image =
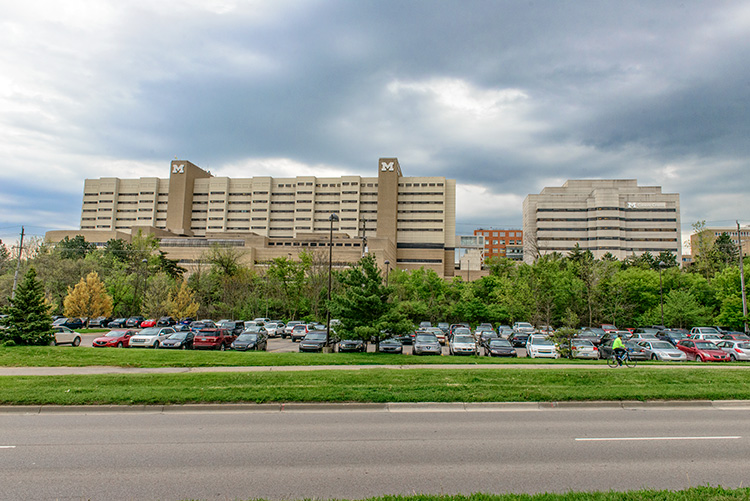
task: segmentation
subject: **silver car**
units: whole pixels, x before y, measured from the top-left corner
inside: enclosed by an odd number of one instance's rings
[[[440,355],[442,354],[442,348],[438,340],[437,336],[431,333],[418,332],[415,337],[412,349],[412,354],[417,355],[429,354]]]
[[[728,353],[732,361],[739,361],[737,360],[745,361],[750,360],[750,342],[745,340],[723,340],[716,343],[717,347]]]
[[[684,352],[676,348],[669,342],[660,340],[646,340],[637,343],[644,348],[644,352],[650,360],[669,361],[687,361],[687,356]]]

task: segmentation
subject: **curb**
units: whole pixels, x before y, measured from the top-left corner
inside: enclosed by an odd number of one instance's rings
[[[346,412],[384,412],[388,413],[449,412],[520,412],[588,409],[592,410],[675,409],[750,410],[750,400],[726,401],[709,401],[705,400],[689,401],[666,400],[668,401],[634,401],[546,402],[442,402],[406,403],[399,402],[383,403],[287,403],[195,404],[153,405],[73,405],[69,406],[49,405],[0,405],[0,415],[7,414],[96,414],[119,413],[183,413],[206,412],[255,412],[274,413],[301,412],[305,413]]]

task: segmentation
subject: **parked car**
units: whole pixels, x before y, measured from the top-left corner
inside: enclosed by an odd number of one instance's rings
[[[413,343],[412,352],[413,355],[422,355],[427,354],[442,355],[442,348],[437,338],[434,334],[426,332],[418,332],[415,336]]]
[[[529,334],[533,334],[536,330],[532,324],[528,322],[515,322],[513,325],[513,332],[520,332]]]
[[[161,342],[161,348],[180,349],[184,350],[193,348],[194,333],[188,329],[189,330],[175,332]]]
[[[716,343],[716,346],[727,353],[732,361],[746,361],[750,360],[750,342],[743,340],[734,340],[726,339]]]
[[[424,329],[432,327],[432,323],[429,321],[421,321],[419,325],[419,329]]]
[[[147,327],[130,338],[129,343],[129,347],[158,348],[165,339],[175,332],[173,328],[169,327]]]
[[[527,342],[529,337],[529,333],[517,332],[513,331],[508,338],[508,340],[512,345],[514,347],[520,347],[525,348]]]
[[[426,332],[434,334],[437,337],[439,342],[444,346],[447,341],[447,337],[445,333],[440,328],[436,327],[428,327],[430,328],[421,329],[419,330]]]
[[[663,341],[669,342],[674,346],[682,339],[686,338],[689,334],[679,329],[664,329],[666,330],[659,331],[656,335],[657,338]]]
[[[645,352],[649,359],[663,361],[686,361],[687,359],[686,354],[667,341],[661,340],[643,340],[638,342],[639,345],[645,348]]]
[[[469,334],[462,334],[457,331],[456,332],[448,343],[449,347],[449,355],[478,355],[478,348],[473,336]]]
[[[508,340],[496,337],[491,339],[490,339],[485,347],[485,355],[493,357],[517,357],[517,353],[515,349]]]
[[[222,320],[215,325],[219,328],[226,329],[236,336],[242,333],[245,329],[244,322],[240,321]]]
[[[723,339],[720,334],[707,332],[708,333],[700,332],[691,335],[690,339],[710,341],[710,342],[717,343]]]
[[[378,346],[378,351],[384,353],[395,353],[399,354],[403,353],[403,346],[401,342],[397,339],[393,338],[388,338],[381,341]]]
[[[545,336],[537,335],[532,335],[527,339],[526,348],[527,356],[531,358],[559,358],[559,353],[553,341],[552,341]]]
[[[193,349],[210,349],[223,351],[230,347],[236,336],[235,336],[225,329],[213,328],[203,328],[195,332],[193,344]]]
[[[729,355],[718,347],[712,342],[704,340],[689,339],[683,339],[677,344],[677,348],[686,353],[688,360],[692,360],[704,362],[723,361],[730,361]]]
[[[94,347],[116,347],[120,348],[128,346],[130,338],[136,333],[132,330],[111,330],[106,334],[93,340],[92,345]]]
[[[291,336],[291,334],[294,327],[296,325],[302,324],[302,322],[297,320],[292,320],[288,322],[287,322],[284,328],[284,330],[281,334],[282,338],[292,337]]]
[[[616,326],[612,324],[603,324],[599,327],[606,332],[614,331],[618,330]]]
[[[656,334],[648,333],[640,332],[642,333],[634,332],[630,338],[631,339],[637,342],[649,340],[652,341],[656,341],[660,340]]]
[[[114,320],[110,321],[107,327],[111,329],[120,328],[124,328],[127,321],[127,318],[115,318]]]
[[[153,318],[154,319],[147,319],[141,322],[140,325],[141,328],[155,327],[157,323],[157,319]]]
[[[145,319],[143,316],[132,316],[127,319],[125,323],[125,327],[130,328],[139,328],[141,324]]]
[[[265,325],[265,327],[269,337],[274,338],[278,337],[282,337],[282,333],[284,332],[285,326],[283,322],[270,322]]]
[[[721,338],[722,333],[714,327],[693,327],[690,331],[689,337],[696,339],[698,338],[703,339],[702,337],[698,337],[699,335],[708,334],[715,335],[719,338]]]
[[[267,351],[267,343],[268,337],[265,329],[260,332],[242,332],[231,344],[231,348],[238,351],[258,350]]]
[[[299,343],[299,352],[321,352],[326,345],[326,331],[322,330],[316,330],[314,331],[309,331]],[[332,339],[328,339],[330,345],[335,345],[335,341]]]
[[[290,335],[292,342],[298,342],[305,338],[309,331],[307,325],[302,323],[300,323],[293,326],[292,330]]]
[[[407,333],[402,335],[397,336],[397,339],[404,345],[413,345],[417,334],[424,331],[411,331]]]
[[[54,345],[69,344],[76,347],[80,345],[81,341],[80,334],[67,327],[63,326],[56,326],[52,328],[54,332],[54,339],[52,343]]]
[[[367,351],[367,344],[363,340],[355,339],[347,339],[341,340],[338,344],[338,352],[361,352],[363,353]]]
[[[599,359],[599,354],[598,349],[589,339],[583,339],[575,338],[571,340],[571,357],[581,359]]]
[[[100,316],[89,320],[88,327],[91,328],[106,328],[113,319],[110,317],[104,316]]]
[[[193,330],[195,332],[199,331],[203,329],[217,329],[216,324],[211,320],[197,320],[199,321],[194,321],[190,323],[190,330]]]
[[[510,326],[506,325],[499,325],[497,329],[498,335],[502,338],[506,339],[512,334],[513,330]]]
[[[177,324],[177,322],[170,316],[164,316],[159,318],[156,324],[157,327],[171,327]]]
[[[437,325],[437,327],[441,329],[443,332],[443,333],[447,335],[448,332],[450,327],[450,324],[446,322],[439,322]]]
[[[66,327],[72,330],[81,329],[83,328],[84,324],[81,318],[76,318],[72,317],[68,318],[67,317],[59,318],[52,323],[53,327],[57,327],[61,326]]]
[[[601,344],[606,337],[608,333],[603,329],[599,327],[583,327],[575,336],[580,339],[586,339],[590,341],[597,346]]]
[[[750,341],[750,336],[740,332],[736,331],[729,331],[722,335],[722,339],[730,340],[745,341]]]

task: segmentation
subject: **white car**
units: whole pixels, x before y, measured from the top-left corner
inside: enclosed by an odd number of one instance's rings
[[[63,326],[53,326],[54,336],[53,345],[67,344],[71,344],[73,346],[79,346],[81,342],[80,334],[74,331],[67,327]]]
[[[698,332],[700,333],[691,334],[690,338],[697,340],[704,340],[709,341],[715,344],[723,340],[723,339],[719,334],[713,333],[708,333]]]
[[[559,353],[554,343],[545,336],[533,335],[528,338],[526,345],[527,356],[531,358],[559,358]]]
[[[746,361],[750,360],[750,342],[743,340],[723,340],[716,343],[720,349],[728,353],[732,361],[738,361],[736,360]]]
[[[637,343],[645,348],[644,352],[651,360],[670,361],[686,361],[687,359],[686,353],[676,348],[669,342],[661,340],[643,340]]]
[[[150,328],[146,328],[131,337],[129,341],[129,347],[159,348],[161,342],[176,331],[170,327],[152,327]]]
[[[449,351],[450,355],[477,355],[478,353],[476,342],[470,334],[455,334],[451,339],[449,343]]]
[[[264,325],[267,332],[268,337],[271,338],[280,337],[284,329],[284,324],[275,323],[271,322]]]
[[[585,339],[573,339],[571,342],[571,354],[572,358],[587,359],[598,359],[599,355],[597,347],[589,340]]]

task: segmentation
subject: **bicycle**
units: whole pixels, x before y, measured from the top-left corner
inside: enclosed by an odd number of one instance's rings
[[[631,358],[627,351],[618,357],[614,352],[607,360],[608,367],[614,368],[620,365],[625,365],[629,368],[635,367],[637,365],[637,361]]]

